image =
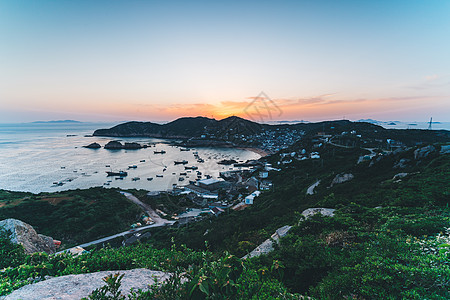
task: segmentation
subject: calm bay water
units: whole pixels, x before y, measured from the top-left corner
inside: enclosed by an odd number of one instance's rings
[[[157,191],[171,189],[173,184],[184,185],[198,177],[195,171],[189,172],[184,170],[184,165],[174,165],[174,160],[186,160],[190,162],[186,166],[197,166],[203,177],[208,174],[217,179],[220,171],[230,170],[230,166],[223,166],[216,163],[223,159],[234,159],[240,161],[245,161],[249,159],[257,159],[261,156],[250,151],[240,149],[220,148],[200,148],[189,151],[181,151],[176,147],[170,146],[167,140],[147,138],[124,138],[84,137],[99,128],[109,128],[115,124],[97,124],[91,123],[69,124],[47,124],[35,123],[31,124],[0,124],[0,189],[38,193],[43,192],[50,192],[97,186],[144,189],[151,191]],[[137,150],[123,150],[89,149],[82,147],[96,141],[103,146],[111,140],[124,142],[153,143],[153,147]],[[106,176],[105,172],[123,170],[128,172],[128,176],[121,180]],[[205,163],[198,163],[193,154],[194,150],[198,152],[199,156],[204,159]],[[155,150],[165,150],[167,154],[154,154]],[[63,182],[63,186],[57,186],[53,182]],[[127,169],[131,165],[136,165],[137,169]],[[179,176],[180,172],[187,172],[187,176]],[[179,182],[179,177],[185,177],[184,181]],[[147,177],[152,177],[153,181],[147,181]],[[132,181],[137,176],[140,180]],[[163,178],[155,177],[163,174]]]

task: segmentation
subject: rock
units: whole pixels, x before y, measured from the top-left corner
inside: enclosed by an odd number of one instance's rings
[[[446,154],[450,153],[450,145],[443,145],[442,147],[441,145],[440,154]]]
[[[107,143],[104,147],[106,149],[115,150],[119,150],[123,148],[123,146],[120,142],[116,141],[111,141]]]
[[[399,160],[393,167],[395,169],[399,168],[400,169],[406,168],[408,164],[411,161],[408,159],[403,158]]]
[[[37,233],[32,226],[21,221],[16,219],[7,219],[0,222],[0,227],[6,230],[11,232],[10,239],[13,243],[20,244],[24,246],[25,252],[29,254],[37,252],[45,252],[51,254],[55,252],[55,247],[54,242],[52,238],[44,235],[37,234]]]
[[[155,283],[155,278],[160,282],[168,280],[171,274],[163,272],[144,269],[136,269],[132,270],[112,271],[107,271],[85,274],[71,275],[56,277],[25,286],[15,291],[3,299],[6,300],[31,299],[54,300],[58,299],[73,300],[78,300],[82,298],[87,297],[92,293],[92,291],[105,285],[103,278],[109,275],[119,273],[124,275],[121,282],[121,292],[125,295],[129,294],[132,288],[136,290],[140,289],[145,290],[151,285]]]
[[[82,147],[93,149],[97,149],[101,148],[101,145],[95,142],[93,143],[92,143],[86,146],[84,146]]]
[[[325,216],[333,217],[334,215],[335,209],[325,208],[311,208],[304,210],[302,213],[303,216],[307,219],[312,216],[316,214],[320,214],[324,216]]]
[[[395,175],[394,176],[392,179],[393,180],[397,180],[405,177],[409,174],[407,173],[399,173]]]
[[[336,175],[336,176],[333,180],[331,184],[331,187],[337,184],[339,184],[352,180],[354,177],[354,175],[350,173],[346,174],[340,174]]]
[[[434,146],[430,145],[428,146],[424,146],[426,147],[419,148],[414,151],[414,156],[416,160],[418,159],[425,158],[437,149]]]
[[[272,236],[257,247],[248,254],[241,258],[245,259],[258,256],[265,254],[269,254],[268,253],[274,250],[273,244],[274,242],[279,243],[280,238],[285,236],[292,227],[292,226],[287,225],[282,227],[278,228]]]
[[[125,143],[123,147],[123,149],[132,150],[139,149],[143,148],[141,147],[143,146],[138,143],[133,142],[129,143]]]

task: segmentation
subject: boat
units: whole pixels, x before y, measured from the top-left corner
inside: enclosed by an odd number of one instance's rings
[[[182,172],[181,171],[180,176],[186,176],[188,174],[186,172]]]
[[[199,168],[196,166],[185,166],[185,168],[184,166],[185,170],[196,170]]]
[[[184,165],[188,163],[188,161],[187,160],[183,160],[181,161],[174,161],[174,163],[175,165],[182,164]]]
[[[132,166],[128,166],[128,169],[135,169],[138,167],[135,165],[130,165]]]
[[[180,151],[190,151],[190,149],[188,148],[180,148]]]
[[[140,162],[145,162],[145,160],[140,160]]]
[[[131,179],[133,180],[131,181],[137,181],[141,179],[139,177],[135,177]]]
[[[114,179],[119,180],[123,180],[124,177],[117,177]]]
[[[60,181],[61,182],[53,182],[53,184],[57,186],[61,186],[65,184],[64,183]]]
[[[111,184],[108,182],[107,182],[102,185],[108,186]]]
[[[154,154],[164,154],[167,152],[163,150],[160,151],[154,151]]]
[[[177,180],[180,181],[184,181],[184,179],[185,178],[181,177]]]
[[[147,180],[148,181],[150,181],[154,179],[152,177],[148,177]]]
[[[110,166],[111,165],[106,165],[104,166],[109,168]]]
[[[198,152],[196,151],[192,153],[195,155],[198,155]]]
[[[156,177],[162,178],[164,176],[162,175],[156,175]]]
[[[106,171],[108,177],[109,176],[117,176],[124,177],[128,175],[128,173],[124,171],[114,172],[110,171]]]
[[[204,159],[200,158],[196,161],[199,163],[204,163]]]

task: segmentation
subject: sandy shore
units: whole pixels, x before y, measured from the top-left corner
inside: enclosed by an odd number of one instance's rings
[[[258,148],[250,147],[238,147],[238,149],[241,149],[251,151],[258,154],[262,157],[269,155],[270,153],[264,150]]]

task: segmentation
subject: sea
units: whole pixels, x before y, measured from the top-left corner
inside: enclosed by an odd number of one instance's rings
[[[0,189],[14,191],[22,191],[35,193],[82,189],[99,186],[107,188],[140,189],[151,191],[162,191],[171,190],[175,185],[182,186],[189,184],[189,180],[195,180],[198,176],[197,171],[201,172],[201,178],[205,179],[207,174],[214,178],[219,178],[219,172],[240,169],[235,167],[218,164],[220,160],[229,159],[244,161],[261,158],[259,154],[245,149],[225,148],[192,148],[188,151],[181,151],[180,147],[172,146],[169,140],[150,138],[120,138],[98,137],[91,136],[95,130],[101,128],[109,128],[118,124],[102,123],[25,123],[21,124],[0,124]],[[135,150],[122,150],[90,149],[83,147],[97,141],[102,146],[113,140],[123,142],[133,142],[152,145],[148,148]],[[107,171],[122,171],[128,172],[128,176],[121,179],[107,176]],[[185,170],[184,165],[175,165],[173,161],[188,160],[187,166],[198,166],[197,170]],[[204,163],[198,162],[194,155],[196,151]],[[166,150],[166,154],[155,154],[154,151]],[[186,176],[180,176],[185,172]],[[185,180],[180,181],[180,177]]]

